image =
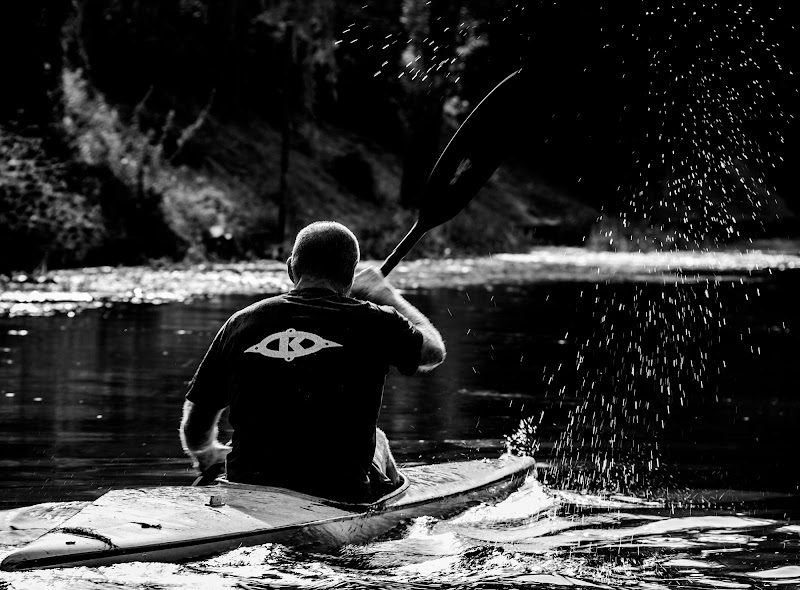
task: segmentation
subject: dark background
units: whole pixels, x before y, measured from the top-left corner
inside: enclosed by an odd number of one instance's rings
[[[286,239],[285,201],[294,202],[298,220],[320,202],[304,184],[318,183],[320,195],[336,188],[345,200],[333,200],[329,214],[346,214],[350,202],[379,201],[383,211],[413,211],[428,172],[454,128],[495,84],[522,66],[529,82],[518,112],[507,167],[514,174],[504,189],[535,217],[555,218],[563,231],[547,233],[534,221],[518,229],[520,236],[475,248],[524,249],[533,242],[584,243],[598,212],[674,237],[660,240],[688,247],[734,239],[796,236],[797,197],[791,171],[798,154],[796,69],[798,52],[794,13],[780,2],[717,3],[441,1],[337,2],[323,0],[301,3],[261,0],[101,1],[5,3],[0,12],[0,50],[6,58],[0,113],[5,153],[34,138],[43,140],[30,158],[47,162],[20,183],[5,182],[0,223],[23,239],[55,242],[49,254],[37,252],[52,265],[103,262],[97,251],[114,246],[122,263],[163,256],[179,259],[194,251],[223,258],[268,255],[266,244]],[[164,185],[150,179],[170,165],[212,176],[224,168],[227,180],[263,197],[265,181],[253,177],[261,168],[270,179],[264,214],[277,229],[258,233],[240,221],[225,249],[208,237],[210,221],[193,233],[181,230],[163,209]],[[113,161],[87,161],[63,118],[69,114],[62,88],[63,71],[79,71],[91,95],[99,92],[140,139],[139,172],[126,176]],[[51,227],[27,236],[16,203],[45,183],[100,204],[99,226],[126,239],[64,248],[64,242],[89,238],[60,236]],[[370,152],[395,157],[397,178],[384,182]],[[286,193],[280,153],[287,145],[293,159],[288,175],[296,194]],[[276,162],[248,164],[239,150],[264,150]],[[297,151],[325,169],[320,180],[297,164]],[[328,136],[348,138],[332,157],[322,149]],[[221,137],[220,129],[241,133],[241,146]],[[566,196],[546,211],[547,192]],[[200,131],[183,136],[206,110]],[[81,236],[91,233],[84,222],[71,221]],[[48,201],[41,208],[43,218],[55,206]],[[523,194],[521,185],[537,185]]]

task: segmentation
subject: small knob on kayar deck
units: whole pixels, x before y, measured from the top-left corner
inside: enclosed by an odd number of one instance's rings
[[[211,495],[209,502],[206,506],[215,507],[220,507],[225,505],[223,497],[219,495]]]

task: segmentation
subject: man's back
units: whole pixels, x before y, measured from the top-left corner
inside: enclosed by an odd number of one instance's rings
[[[443,362],[446,352],[440,332],[390,284],[376,267],[354,274],[360,257],[359,243],[350,230],[337,222],[315,222],[298,232],[286,269],[296,289],[288,294],[264,300],[232,316],[216,336],[195,375],[184,404],[180,431],[182,446],[202,474],[225,459],[231,480],[287,487],[331,498],[357,502],[369,500],[371,473],[377,489],[388,479],[397,485],[399,477],[384,434],[375,432],[381,404],[383,381],[390,364],[407,374],[429,371]],[[233,448],[219,444],[217,424],[224,409],[230,406],[230,422],[234,429]],[[376,450],[376,437],[383,441]]]
[[[346,297],[324,289],[302,289],[258,302],[234,315],[221,330],[195,376],[187,398],[196,403],[230,406],[230,424],[234,428],[233,449],[227,459],[230,480],[289,487],[310,493],[354,501],[365,500],[369,490],[368,474],[374,451],[375,428],[381,404],[384,378],[392,364],[405,374],[413,374],[420,362],[421,334],[404,318],[392,309]]]

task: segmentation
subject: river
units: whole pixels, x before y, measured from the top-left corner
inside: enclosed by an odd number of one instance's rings
[[[647,588],[698,587],[739,588],[800,587],[800,457],[795,430],[800,422],[800,305],[800,258],[797,254],[727,253],[641,255],[596,254],[572,249],[542,249],[530,255],[406,264],[391,277],[443,332],[448,348],[448,362],[428,377],[388,377],[381,419],[399,461],[409,463],[500,455],[523,418],[529,419],[511,446],[534,448],[540,474],[499,505],[477,507],[449,519],[420,518],[386,538],[328,556],[302,554],[277,545],[241,549],[206,561],[187,564],[144,564],[0,574],[0,588],[378,588],[518,588],[574,585]],[[249,288],[233,289],[208,296],[160,297],[162,304],[138,303],[148,297],[76,298],[94,304],[60,309],[64,298],[47,308],[55,313],[7,313],[0,322],[0,557],[68,516],[110,488],[189,483],[193,477],[176,437],[184,387],[217,329],[231,312],[259,298]]]

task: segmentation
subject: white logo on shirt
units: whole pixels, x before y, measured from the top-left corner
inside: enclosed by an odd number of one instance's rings
[[[325,339],[313,333],[300,331],[291,328],[284,331],[270,335],[257,344],[246,349],[244,353],[255,353],[272,358],[281,358],[287,361],[291,361],[298,357],[313,354],[325,348],[339,347],[343,345]],[[301,344],[307,340],[313,343],[311,347],[305,347]],[[268,346],[277,340],[277,348]]]

